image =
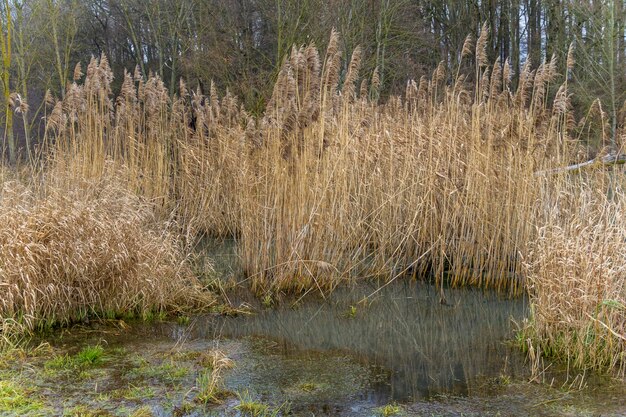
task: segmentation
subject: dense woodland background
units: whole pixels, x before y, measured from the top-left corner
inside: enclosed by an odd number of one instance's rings
[[[487,23],[490,34],[489,62],[508,62],[513,72],[512,86],[516,85],[522,67],[528,59],[533,70],[554,55],[560,77],[568,77],[574,107],[581,116],[596,97],[600,97],[605,111],[610,115],[613,131],[620,122],[625,77],[624,2],[603,0],[560,1],[518,0],[431,1],[415,0],[2,0],[2,72],[4,153],[13,160],[42,134],[46,91],[61,99],[74,77],[74,68],[80,61],[84,69],[92,56],[107,56],[115,77],[113,87],[118,89],[123,79],[123,71],[136,69],[144,78],[153,72],[164,80],[171,94],[175,94],[182,76],[193,90],[198,86],[206,92],[212,79],[221,91],[227,89],[240,98],[249,113],[260,115],[270,97],[280,64],[293,45],[314,43],[324,49],[332,27],[340,32],[345,64],[357,44],[363,48],[362,76],[369,76],[378,68],[381,100],[403,91],[407,81],[431,72],[442,61],[455,72],[467,70],[471,82],[473,58],[460,61],[462,47],[468,33],[476,39],[483,25]],[[575,45],[576,69],[568,73],[565,67],[569,44]]]

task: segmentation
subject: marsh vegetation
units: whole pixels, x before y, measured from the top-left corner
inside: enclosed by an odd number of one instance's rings
[[[333,30],[323,52],[313,45],[291,47],[277,70],[273,90],[262,112],[253,115],[229,89],[221,93],[215,84],[190,88],[182,79],[173,90],[159,75],[125,71],[118,92],[106,54],[75,67],[72,80],[59,98],[48,94],[44,103],[45,125],[37,151],[28,152],[28,162],[6,165],[0,172],[0,346],[10,356],[25,346],[33,333],[96,320],[156,319],[178,315],[177,331],[194,335],[198,312],[240,314],[263,310],[280,318],[285,304],[296,306],[312,296],[325,300],[335,292],[376,282],[370,292],[345,304],[303,350],[344,349],[392,369],[391,357],[408,357],[409,376],[388,399],[403,401],[445,393],[466,394],[484,369],[473,369],[474,354],[483,354],[473,335],[462,334],[474,324],[463,319],[496,323],[479,314],[480,303],[504,303],[514,310],[527,301],[516,336],[507,334],[509,315],[498,317],[506,330],[486,335],[483,347],[516,337],[518,350],[526,352],[532,380],[545,382],[544,358],[567,364],[566,381],[582,381],[569,373],[604,372],[623,382],[626,367],[626,231],[623,217],[626,201],[620,139],[625,133],[622,113],[610,115],[600,99],[583,112],[572,107],[571,74],[576,72],[574,45],[563,57],[527,62],[514,77],[510,60],[489,57],[490,29],[486,23],[476,35],[465,38],[454,65],[442,61],[429,76],[408,80],[404,94],[381,98],[381,70],[361,71],[365,52],[356,45],[347,60],[340,34]],[[215,349],[191,365],[190,358],[160,364],[133,370],[137,378],[189,382],[195,394],[167,410],[185,413],[201,404],[252,415],[282,415],[289,407],[276,398],[269,406],[240,387],[234,390],[223,385],[232,363]],[[75,353],[49,358],[42,367],[48,376],[90,378],[107,360],[107,347],[96,343]],[[235,241],[231,282],[225,281],[196,246],[206,238]],[[44,405],[30,401],[22,380],[11,377],[0,385],[0,411],[28,412]],[[238,327],[229,330],[228,319],[221,324],[230,337],[261,336],[295,343],[286,325],[265,335],[256,318],[235,318]],[[101,394],[119,401],[140,402],[162,394],[152,386],[130,383]],[[377,297],[409,280],[422,280],[401,297],[427,307],[426,312],[401,303],[412,315],[397,314],[394,294],[377,306]],[[394,322],[367,321],[366,331],[385,343],[373,346],[352,331],[363,314],[390,314]],[[422,349],[418,337],[437,339],[418,361],[407,348],[390,354],[397,341]],[[328,390],[328,382],[299,380],[294,398]],[[404,413],[403,406],[378,402],[367,405],[367,412],[395,415]],[[424,330],[414,318],[441,313],[440,331]],[[236,304],[230,287],[246,287],[258,301]],[[475,293],[456,298],[458,287],[489,292],[474,304]],[[448,351],[449,334],[459,331],[445,317],[464,323]],[[337,365],[352,369],[363,365],[352,357],[347,365],[338,359]],[[369,374],[354,391],[368,393]],[[415,372],[418,367],[429,378],[426,388]],[[561,169],[587,160],[594,161],[579,168]],[[446,371],[437,366],[455,362]]]
[[[516,91],[510,89],[508,63],[484,61],[488,33],[485,29],[474,45],[469,38],[463,54],[476,54],[476,85],[469,86],[461,74],[450,84],[443,64],[430,78],[408,83],[406,94],[381,105],[371,98],[378,87],[377,73],[357,85],[361,52],[356,49],[344,77],[340,77],[339,36],[334,32],[323,56],[313,47],[294,48],[280,71],[272,99],[262,119],[251,118],[230,93],[220,98],[213,87],[209,96],[187,90],[181,80],[180,94],[171,99],[157,76],[145,80],[127,73],[118,98],[111,98],[111,72],[106,58],[92,59],[84,76],[79,68],[64,100],[51,101],[43,168],[25,180],[17,173],[3,186],[3,279],[9,292],[3,300],[3,317],[31,328],[51,320],[64,322],[92,314],[122,313],[210,303],[188,267],[182,246],[201,234],[236,238],[244,275],[257,295],[311,291],[326,294],[339,284],[369,277],[395,279],[402,275],[431,279],[437,284],[474,285],[516,295],[528,290],[533,303],[533,328],[527,332],[548,351],[554,347],[577,365],[622,370],[624,308],[619,218],[624,198],[615,168],[568,174],[536,174],[574,161],[581,148],[580,135],[605,132],[606,115],[597,101],[581,123],[574,122],[565,80],[552,103],[546,94],[556,79],[555,61],[544,62],[536,72],[526,68]],[[79,296],[66,292],[76,287],[82,288]]]

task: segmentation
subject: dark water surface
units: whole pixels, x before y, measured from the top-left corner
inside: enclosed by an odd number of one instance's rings
[[[239,338],[247,336],[263,337],[275,341],[284,355],[303,350],[319,352],[345,353],[362,363],[378,367],[388,375],[372,388],[373,400],[379,403],[422,400],[440,394],[471,395],[476,380],[504,375],[516,377],[523,372],[524,356],[505,341],[514,338],[512,319],[521,320],[526,309],[524,299],[503,299],[492,293],[473,290],[445,289],[448,305],[441,305],[439,290],[428,284],[404,279],[381,288],[373,283],[338,289],[326,300],[306,300],[294,306],[287,305],[264,310],[251,316],[227,317],[200,317],[194,325],[193,337],[212,337]]]

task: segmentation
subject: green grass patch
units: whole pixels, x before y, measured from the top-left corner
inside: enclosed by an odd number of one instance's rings
[[[101,363],[104,352],[104,349],[99,345],[94,346],[88,346],[81,350],[76,356],[76,361],[79,366],[93,366]]]
[[[45,362],[44,367],[47,370],[52,370],[56,371],[65,370],[70,370],[74,368],[75,363],[70,355],[64,354],[66,355],[60,355],[56,356],[49,360]]]
[[[231,394],[227,391],[222,389],[220,373],[218,371],[206,370],[200,373],[196,380],[196,388],[199,394],[196,398],[196,402],[207,404],[209,403],[218,404],[222,403],[222,400]]]
[[[158,364],[154,364],[143,358],[140,358],[137,363],[137,367],[128,371],[126,375],[131,378],[141,378],[146,379],[155,378],[160,380],[163,382],[169,382],[174,383],[189,375],[190,371],[189,367],[178,365],[174,360],[168,361]]]
[[[252,417],[276,417],[283,414],[288,414],[288,405],[285,403],[279,407],[275,408],[261,402],[254,400],[247,390],[242,393],[237,394],[239,402],[234,408],[239,411],[240,411],[243,416]]]
[[[33,392],[17,382],[10,380],[0,380],[0,414],[9,413],[12,415],[46,415],[47,413],[42,402],[35,396]]]
[[[99,345],[94,346],[88,346],[84,348],[76,354],[72,356],[67,354],[63,355],[58,355],[45,362],[44,368],[49,371],[61,371],[84,370],[101,364],[104,356],[104,349]]]

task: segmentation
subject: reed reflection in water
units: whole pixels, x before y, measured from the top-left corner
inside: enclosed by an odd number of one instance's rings
[[[364,303],[359,302],[380,288],[374,283],[339,289],[326,301],[308,299],[295,307],[287,306],[264,310],[257,315],[234,317],[209,317],[195,327],[198,336],[219,335],[229,338],[248,336],[259,336],[279,341],[285,354],[295,350],[339,351],[349,353],[361,361],[383,367],[391,373],[388,380],[375,384],[374,395],[382,402],[393,400],[416,400],[444,393],[463,395],[471,394],[478,377],[514,376],[523,372],[523,357],[521,353],[507,346],[505,341],[513,337],[512,318],[520,321],[526,312],[525,299],[505,299],[493,293],[472,289],[445,289],[448,305],[439,304],[439,290],[429,284],[406,280],[400,280],[380,289]]]

